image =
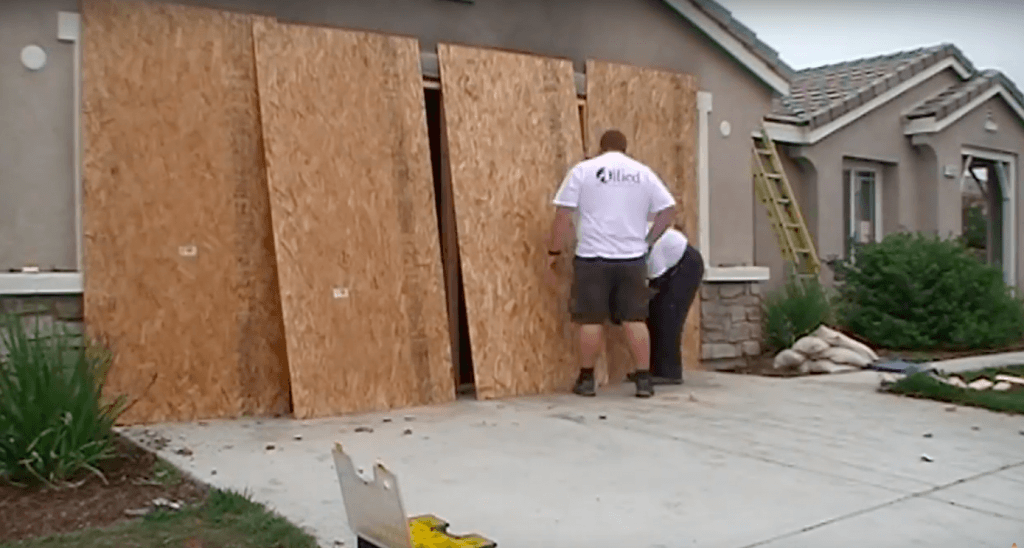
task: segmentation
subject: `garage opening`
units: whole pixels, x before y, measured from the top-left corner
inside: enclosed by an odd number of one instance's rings
[[[442,123],[441,91],[427,86],[425,90],[425,102],[438,225],[444,271],[449,318],[449,328],[452,340],[453,376],[458,396],[475,398],[475,383],[460,258],[458,254],[456,229]]]

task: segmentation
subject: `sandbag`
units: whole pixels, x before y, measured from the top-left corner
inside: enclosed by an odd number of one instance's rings
[[[793,369],[798,367],[802,364],[807,361],[807,357],[799,352],[791,349],[781,351],[774,359],[773,366],[777,369]]]
[[[854,351],[868,359],[870,364],[880,359],[877,353],[868,346],[822,324],[812,335],[822,340],[831,346],[846,348]]]
[[[793,345],[792,349],[805,355],[811,358],[815,358],[819,356],[824,352],[829,349],[830,345],[822,339],[812,336],[805,336],[800,339]]]
[[[822,358],[826,359],[836,364],[847,365],[863,368],[867,367],[872,363],[869,358],[851,349],[839,346],[832,346],[822,354]]]

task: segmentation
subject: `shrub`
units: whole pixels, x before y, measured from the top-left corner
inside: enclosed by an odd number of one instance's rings
[[[763,340],[765,347],[772,351],[779,351],[792,346],[797,340],[813,331],[821,325],[829,323],[832,319],[832,302],[829,294],[816,277],[801,282],[790,269],[787,273],[785,285],[780,289],[766,295],[762,306]]]
[[[843,263],[842,307],[839,311],[840,320],[848,329],[875,344],[887,348],[911,350],[996,348],[1020,340],[1024,335],[1024,305],[1010,294],[999,268],[978,261],[961,242],[918,234],[898,233],[887,236],[882,242],[857,247],[853,263]]]
[[[105,403],[101,393],[111,359],[108,351],[63,328],[42,330],[36,320],[34,332],[28,333],[20,316],[0,315],[0,349],[5,349],[5,355],[0,354],[0,478],[16,484],[28,482],[60,483],[83,471],[89,471],[102,477],[97,465],[114,454],[112,426],[125,408],[124,397]]]

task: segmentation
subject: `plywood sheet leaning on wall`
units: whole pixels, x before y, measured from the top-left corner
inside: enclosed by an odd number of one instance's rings
[[[255,25],[259,90],[293,394],[295,416],[308,417],[432,404],[454,400],[455,394],[418,43],[412,39],[370,33],[262,22]]]
[[[587,93],[587,150],[592,155],[598,153],[600,136],[608,129],[617,128],[628,138],[628,154],[651,167],[669,187],[677,202],[677,222],[691,241],[696,242],[698,234],[698,191],[696,177],[696,100],[697,84],[695,76],[590,60],[586,67]],[[614,329],[609,333],[605,381],[619,383],[634,366],[622,329]],[[683,361],[688,369],[700,364],[700,300],[698,294],[687,318],[683,336]]]
[[[558,292],[545,283],[547,237],[554,211],[551,200],[568,169],[582,158],[582,143],[571,61],[452,45],[440,45],[438,50],[456,219],[477,396],[482,399],[548,392],[569,389],[576,375],[569,329],[565,287]]]
[[[289,412],[290,396],[257,109],[251,17],[166,4],[100,0],[86,0],[82,5],[84,29],[84,149],[85,318],[90,333],[108,342],[116,355],[107,386],[108,392],[127,394],[135,403],[121,420],[128,423]]]

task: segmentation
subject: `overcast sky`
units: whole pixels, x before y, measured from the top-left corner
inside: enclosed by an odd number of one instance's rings
[[[1024,89],[1024,0],[717,0],[739,20],[754,31],[760,39],[779,52],[782,59],[796,70],[947,42],[957,45],[978,69],[994,68],[1003,71],[1019,88]]]

